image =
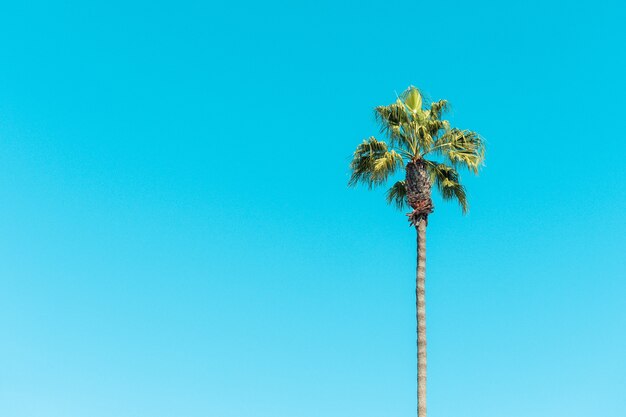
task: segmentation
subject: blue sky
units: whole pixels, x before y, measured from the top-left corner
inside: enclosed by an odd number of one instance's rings
[[[624,7],[616,2],[383,2],[132,2],[31,2],[0,5],[0,415],[15,417],[91,416],[341,417],[411,416],[415,411],[414,236],[403,215],[384,205],[383,190],[347,189],[348,163],[356,143],[377,132],[371,108],[391,102],[410,83],[421,87],[432,99],[447,98],[454,106],[449,118],[456,126],[478,130],[488,142],[487,166],[477,179],[464,175],[472,207],[468,217],[438,199],[428,229],[429,414],[433,417],[601,416],[622,417],[626,414],[625,208],[623,111],[625,56]]]

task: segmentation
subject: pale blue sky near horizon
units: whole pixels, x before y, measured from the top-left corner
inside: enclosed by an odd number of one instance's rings
[[[384,191],[347,188],[349,156],[361,139],[378,133],[371,108],[390,102],[411,83],[435,99],[446,98],[452,103],[451,122],[481,132],[488,144],[486,167],[478,178],[463,174],[472,207],[465,217],[455,205],[437,200],[428,228],[427,294],[429,351],[428,407],[430,417],[555,417],[626,416],[626,202],[623,123],[625,87],[625,7],[617,2],[336,2],[310,2],[2,2],[0,10],[0,417],[171,417],[379,417],[415,415],[415,235],[401,213],[385,205]]]

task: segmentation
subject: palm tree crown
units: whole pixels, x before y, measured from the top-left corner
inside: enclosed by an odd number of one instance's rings
[[[401,209],[407,205],[411,206],[414,210],[413,216],[409,215],[410,221],[415,225],[420,218],[426,218],[432,207],[430,200],[430,184],[435,183],[444,200],[457,200],[464,214],[468,209],[467,197],[458,172],[458,168],[465,168],[476,174],[484,161],[484,142],[476,132],[451,127],[449,122],[441,117],[449,107],[447,100],[434,101],[429,105],[424,105],[421,92],[415,87],[411,86],[396,99],[391,105],[375,107],[375,116],[381,127],[381,132],[387,136],[387,142],[370,137],[357,146],[350,165],[352,173],[349,182],[350,187],[362,182],[371,188],[385,183],[392,174],[405,167],[408,179],[395,182],[387,192],[387,202]],[[424,180],[410,184],[411,171],[424,172]]]

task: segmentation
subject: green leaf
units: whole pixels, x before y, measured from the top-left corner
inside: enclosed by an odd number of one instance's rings
[[[465,189],[461,184],[458,172],[452,167],[442,163],[426,160],[428,173],[429,173],[431,181],[436,185],[444,200],[456,200],[459,204],[464,214],[468,212],[468,204]]]
[[[402,156],[394,150],[388,150],[387,144],[383,141],[378,141],[375,137],[371,137],[357,146],[350,164],[352,174],[348,184],[352,186],[362,182],[371,188],[375,186],[380,185],[387,181],[388,177],[396,171],[404,166],[404,162]]]
[[[413,112],[411,113],[416,113],[421,110],[422,104],[422,95],[416,87],[411,86],[407,91],[406,96],[404,102],[408,108]]]
[[[439,154],[446,158],[453,166],[462,166],[477,174],[479,169],[483,165],[485,149],[483,139],[476,133],[472,131],[453,128],[447,130],[436,140],[432,144],[427,153],[432,152]]]
[[[396,206],[400,210],[408,206],[406,195],[406,188],[405,181],[402,180],[397,182],[387,191],[386,198],[388,204],[392,204]]]

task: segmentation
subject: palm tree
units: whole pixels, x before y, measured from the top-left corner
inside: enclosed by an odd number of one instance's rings
[[[387,192],[387,202],[401,209],[408,205],[413,210],[407,214],[410,225],[416,228],[417,234],[416,313],[417,319],[417,417],[426,417],[426,334],[425,289],[426,231],[428,216],[434,209],[431,197],[431,183],[435,184],[444,200],[457,200],[464,215],[468,209],[467,197],[458,172],[458,168],[465,168],[476,175],[484,162],[484,142],[478,134],[472,131],[452,128],[447,120],[443,120],[442,116],[449,106],[447,101],[442,100],[423,105],[422,93],[415,87],[411,86],[390,105],[375,107],[375,116],[381,127],[381,133],[388,137],[388,143],[371,137],[357,146],[350,165],[351,172],[350,187],[362,183],[371,188],[382,185],[395,173],[404,169],[406,179],[395,182]]]

